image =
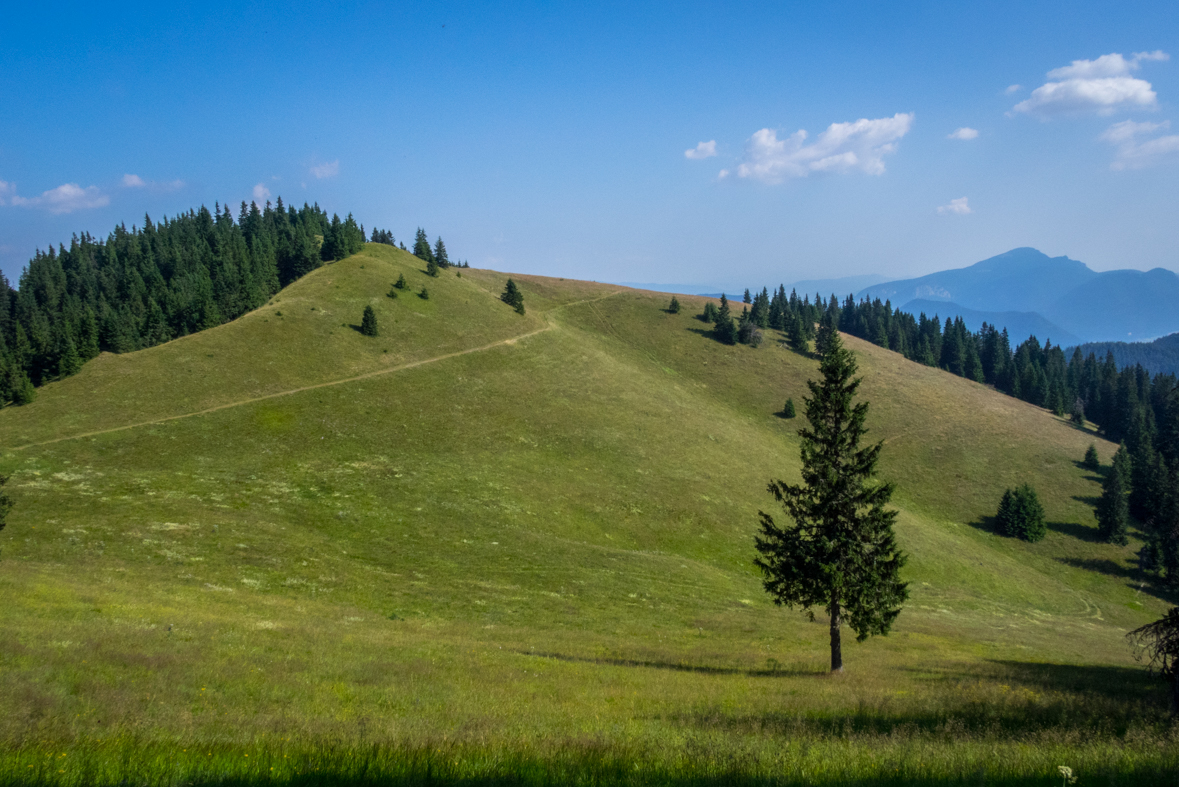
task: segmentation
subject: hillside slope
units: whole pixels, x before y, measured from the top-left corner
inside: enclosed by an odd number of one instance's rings
[[[1040,409],[854,339],[873,436],[886,442],[881,475],[898,483],[899,530],[912,596],[892,635],[845,648],[845,679],[823,683],[826,625],[770,605],[751,563],[757,510],[768,507],[767,478],[798,476],[797,422],[775,416],[787,396],[800,403],[816,364],[770,340],[759,349],[716,344],[695,317],[705,299],[684,296],[681,315],[666,314],[664,295],[584,282],[518,276],[529,312],[523,318],[497,299],[507,276],[477,269],[427,280],[413,256],[370,244],[363,253],[310,274],[265,307],[231,324],[142,352],[101,358],[77,376],[45,387],[32,405],[0,411],[1,464],[16,504],[1,538],[0,736],[11,742],[130,734],[179,740],[245,741],[296,734],[358,740],[514,742],[601,740],[605,746],[661,746],[702,735],[743,751],[771,745],[785,717],[819,728],[850,713],[881,734],[905,724],[931,729],[952,716],[1003,727],[1022,719],[1071,731],[1100,718],[1117,729],[1159,717],[1164,706],[1124,644],[1124,632],[1159,615],[1166,604],[1138,585],[1129,548],[1096,544],[1090,502],[1100,483],[1076,463],[1092,441],[1107,462],[1115,448]],[[988,522],[1005,487],[1026,481],[1040,489],[1051,522],[1048,538],[1033,546],[993,535]],[[350,328],[368,302],[378,308],[382,336],[371,340]],[[394,301],[384,294],[401,272],[413,287]],[[429,301],[412,296],[425,283]]]

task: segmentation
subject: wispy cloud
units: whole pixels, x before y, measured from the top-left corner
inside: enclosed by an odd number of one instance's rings
[[[897,143],[911,128],[915,116],[911,113],[899,113],[890,118],[862,119],[853,122],[833,123],[811,144],[805,144],[808,136],[806,130],[799,130],[786,139],[780,141],[772,129],[762,129],[753,134],[748,144],[745,159],[737,168],[737,176],[751,178],[768,183],[779,183],[788,178],[805,177],[814,172],[844,172],[857,171],[880,176],[885,170],[883,157],[897,150]]]
[[[1147,139],[1143,138],[1170,128],[1170,121],[1155,123],[1144,122],[1138,123],[1128,120],[1113,125],[1101,135],[1101,139],[1110,143],[1116,147],[1115,159],[1111,164],[1111,168],[1116,170],[1144,168],[1160,162],[1163,158],[1179,152],[1179,135],[1174,134],[1157,136]]]
[[[12,184],[4,184],[11,189],[10,205],[44,209],[54,214],[64,214],[79,210],[103,207],[110,203],[110,198],[94,186],[83,188],[75,183],[68,183],[46,191],[37,197],[27,198],[17,195]]]
[[[945,215],[951,214],[954,215],[966,215],[974,212],[968,203],[968,197],[953,199],[947,205],[939,206],[937,209],[938,214]]]
[[[334,177],[339,174],[339,159],[335,161],[321,164],[310,167],[310,172],[316,179],[324,179]]]
[[[684,151],[684,156],[689,159],[698,160],[713,157],[717,155],[716,144],[715,140],[705,142],[701,142],[694,148]]]
[[[1107,115],[1122,107],[1154,109],[1157,104],[1157,96],[1149,82],[1129,75],[1139,69],[1141,61],[1164,61],[1170,57],[1162,51],[1136,53],[1129,59],[1118,53],[1103,55],[1093,60],[1075,60],[1070,65],[1051,70],[1047,74],[1049,81],[1034,90],[1029,98],[1015,105],[1012,111],[1032,114],[1045,118],[1066,114],[1076,114],[1094,111],[1101,115]]]
[[[962,127],[947,135],[947,138],[959,140],[973,140],[979,136],[979,132],[975,129],[967,127]]]
[[[262,183],[258,183],[253,188],[253,197],[255,202],[263,202],[271,196],[270,190]]]
[[[170,181],[147,181],[135,174],[125,174],[122,179],[122,185],[126,188],[145,188],[155,192],[166,192],[179,190],[186,185],[183,180],[177,179]]]
[[[12,197],[16,195],[16,189],[15,184],[0,180],[0,206],[6,205],[8,200]]]
[[[1018,84],[1013,84],[1008,86],[1005,90],[1005,94],[1009,95],[1013,94],[1022,90],[1022,85]]]

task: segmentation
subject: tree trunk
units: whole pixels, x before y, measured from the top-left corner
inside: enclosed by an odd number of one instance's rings
[[[1170,675],[1171,701],[1171,712],[1172,718],[1179,718],[1179,672]]]
[[[838,598],[833,597],[829,607],[830,623],[831,672],[842,672],[841,637],[841,610]]]

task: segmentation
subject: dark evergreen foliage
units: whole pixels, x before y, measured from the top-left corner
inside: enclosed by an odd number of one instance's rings
[[[431,256],[427,261],[426,274],[432,277],[437,277],[440,272],[440,268],[435,259]]]
[[[403,290],[408,289],[408,284],[404,276],[404,274],[400,274],[398,279],[393,285],[396,289]]]
[[[681,305],[677,298],[673,295],[667,308],[667,312],[671,314],[678,314],[681,310]]]
[[[1082,463],[1085,468],[1095,471],[1100,470],[1100,460],[1094,444],[1090,444],[1086,452]]]
[[[433,252],[433,257],[436,264],[445,270],[451,266],[444,242],[439,236],[435,244]]]
[[[893,526],[897,513],[886,508],[894,488],[891,483],[871,483],[883,444],[861,447],[869,403],[852,403],[861,380],[854,377],[856,366],[853,354],[845,348],[836,333],[826,343],[820,362],[821,382],[807,381],[811,394],[804,402],[809,426],[800,430],[803,484],[794,486],[774,479],[767,488],[786,512],[789,522],[780,527],[769,514],[759,512],[761,528],[755,544],[760,556],[753,562],[763,572],[763,585],[776,604],[804,608],[813,620],[815,605],[826,609],[829,616],[832,671],[842,670],[840,631],[845,619],[861,641],[874,634],[887,634],[909,593],[898,574],[906,559],[897,547]]]
[[[523,294],[513,280],[509,278],[506,283],[504,291],[501,295],[501,300],[505,303],[511,306],[521,315],[525,314]]]
[[[360,332],[366,336],[375,337],[379,335],[379,331],[376,314],[371,305],[366,305],[364,309],[361,323]]]
[[[710,301],[706,301],[703,311],[699,318],[706,323],[711,323],[715,322],[716,314],[716,306]]]
[[[782,413],[783,417],[789,419],[796,417],[796,412],[795,405],[792,398],[788,398],[784,406]]]
[[[379,230],[374,228],[371,235],[371,242],[384,244],[396,247],[396,242],[391,232],[387,230]]]
[[[0,404],[31,402],[33,386],[76,373],[86,361],[103,351],[126,352],[148,347],[227,322],[263,304],[282,287],[329,261],[360,251],[365,237],[353,218],[328,217],[317,205],[287,208],[279,198],[274,206],[242,203],[236,220],[228,207],[200,208],[157,223],[146,216],[142,228],[117,226],[104,241],[85,233],[73,237],[70,245],[37,252],[22,273],[17,291],[0,275]]]
[[[735,344],[737,337],[737,329],[732,318],[729,305],[726,296],[722,293],[719,306],[714,315],[714,327],[712,333],[717,340],[725,344]]]
[[[430,296],[427,288],[424,285],[418,294],[418,297],[424,300],[428,300]]]
[[[428,262],[433,259],[433,253],[426,234],[424,230],[419,227],[416,232],[413,250],[413,254],[424,261]]]
[[[399,296],[398,287],[395,282],[387,293],[387,297],[395,299]]]
[[[1128,543],[1127,535],[1129,520],[1129,511],[1127,491],[1130,474],[1129,465],[1130,460],[1124,446],[1121,446],[1113,458],[1113,466],[1103,482],[1103,491],[1093,512],[1099,524],[1099,533],[1104,541],[1120,545]]]
[[[1007,489],[1002,497],[996,518],[999,530],[1002,534],[1032,542],[1040,541],[1046,534],[1047,530],[1044,510],[1034,489],[1029,484],[1022,484],[1014,490]]]

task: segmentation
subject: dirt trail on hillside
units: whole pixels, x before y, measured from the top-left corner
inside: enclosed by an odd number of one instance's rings
[[[607,299],[624,291],[620,290],[599,297],[562,304],[544,313],[545,326],[532,331],[503,339],[484,345],[415,361],[350,377],[333,380],[235,401],[184,414],[174,415],[126,425],[76,434],[18,446],[11,449],[17,451],[61,442],[117,432],[194,417],[307,391],[350,383],[410,369],[469,354],[485,351],[497,347],[515,344],[519,341],[548,331],[554,328],[550,315],[562,309]]]

